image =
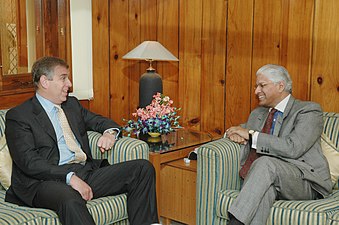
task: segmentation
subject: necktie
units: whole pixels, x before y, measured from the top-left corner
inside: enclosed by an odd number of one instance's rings
[[[56,106],[57,110],[57,114],[63,133],[66,144],[71,151],[74,152],[75,156],[75,159],[69,163],[83,163],[85,162],[87,157],[86,155],[78,145],[69,124],[65,114],[63,110],[60,106]]]
[[[260,155],[258,155],[255,149],[251,149],[245,163],[239,172],[240,178],[241,176],[244,180],[252,164]],[[263,128],[262,129],[262,133],[266,133],[269,134],[271,133],[271,129],[275,112],[277,111],[276,109],[272,108],[266,120]]]

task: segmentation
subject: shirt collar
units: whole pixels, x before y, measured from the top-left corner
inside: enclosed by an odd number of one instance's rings
[[[280,112],[284,112],[285,109],[290,98],[291,94],[289,94],[289,95],[285,97],[282,101],[277,104],[274,108],[280,111]]]
[[[50,113],[50,111],[51,113],[53,109],[54,111],[55,106],[56,105],[47,99],[43,97],[37,93],[36,92],[36,96],[38,100],[46,112]]]

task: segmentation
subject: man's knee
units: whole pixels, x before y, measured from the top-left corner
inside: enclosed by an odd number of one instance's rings
[[[275,172],[277,167],[277,163],[276,163],[278,159],[277,159],[273,157],[266,156],[262,156],[260,157],[254,161],[254,162],[251,169],[254,170],[267,171],[271,172]]]
[[[139,159],[141,160],[137,160],[138,164],[139,164],[143,171],[145,171],[145,173],[150,174],[152,176],[156,175],[155,174],[155,171],[154,166],[150,163],[151,162],[145,159]]]

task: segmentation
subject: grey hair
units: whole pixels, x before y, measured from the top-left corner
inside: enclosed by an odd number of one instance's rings
[[[284,91],[291,93],[292,93],[292,81],[288,72],[286,68],[282,66],[278,65],[270,64],[268,64],[263,66],[257,71],[256,76],[260,75],[258,74],[262,74],[265,76],[274,83],[278,83],[278,82],[282,81],[285,83],[285,87]]]
[[[49,80],[53,80],[55,66],[62,66],[68,69],[69,65],[62,59],[55,57],[50,56],[46,56],[39,59],[33,64],[31,74],[32,72],[32,77],[35,88],[37,88],[40,80],[40,76],[45,75]]]

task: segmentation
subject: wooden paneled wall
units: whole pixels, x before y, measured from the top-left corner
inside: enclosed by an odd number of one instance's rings
[[[182,124],[187,127],[222,134],[226,127],[244,122],[250,112],[257,104],[253,89],[257,69],[267,63],[281,64],[288,69],[293,80],[293,96],[305,100],[312,100],[320,103],[325,111],[339,111],[339,68],[337,64],[339,57],[339,13],[339,0],[273,0],[229,0],[219,1],[185,0],[92,0],[93,18],[93,38],[94,98],[89,105],[92,110],[112,118],[118,123],[122,123],[122,118],[131,118],[131,114],[138,107],[138,81],[148,66],[146,62],[122,60],[122,56],[145,40],[157,40],[179,58],[179,62],[158,62],[155,67],[163,79],[164,93],[173,99],[176,106],[181,107]]]

